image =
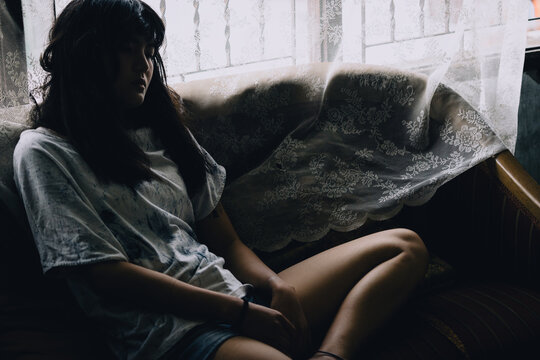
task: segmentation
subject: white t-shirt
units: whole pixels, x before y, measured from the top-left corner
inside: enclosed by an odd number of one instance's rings
[[[198,242],[193,229],[194,222],[207,216],[217,205],[225,184],[225,170],[214,161],[208,153],[201,148],[210,165],[202,190],[190,198],[175,163],[167,157],[150,129],[140,129],[132,133],[133,138],[149,157],[152,171],[163,181],[146,181],[135,187],[134,191],[123,185],[101,183],[80,155],[68,141],[43,128],[23,132],[14,152],[14,164],[15,182],[22,197],[40,256],[44,273],[59,267],[65,268],[112,260],[124,260],[166,274],[190,284],[211,290],[239,297],[246,295],[246,287],[227,270],[223,268],[224,260],[210,252],[206,246]],[[186,332],[200,322],[186,320],[167,313],[145,311],[130,303],[121,304],[101,298],[84,280],[73,273],[66,278],[71,289],[85,313],[99,323],[108,336],[110,347],[119,359],[157,359],[175,345]]]

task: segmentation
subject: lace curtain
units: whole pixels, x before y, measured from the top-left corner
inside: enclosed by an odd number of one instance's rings
[[[162,16],[167,25],[167,39],[163,53],[172,83],[200,78],[267,68],[324,61],[361,63],[383,65],[427,74],[429,86],[425,100],[427,104],[438,84],[444,83],[457,91],[483,115],[507,147],[513,152],[517,135],[517,112],[526,38],[527,16],[530,4],[527,0],[231,0],[147,0],[149,4]],[[55,13],[59,13],[70,0],[22,0],[24,16],[26,63],[21,57],[22,52],[20,32],[2,4],[2,100],[2,106],[21,103],[27,90],[22,73],[26,73],[30,90],[42,80],[38,60]],[[8,72],[16,73],[16,81]]]
[[[162,53],[172,85],[229,74],[240,74],[255,70],[278,69],[291,65],[326,63],[324,73],[298,72],[291,76],[311,88],[312,100],[320,101],[320,115],[303,137],[294,136],[295,130],[282,134],[282,142],[269,157],[231,183],[224,199],[229,202],[231,216],[252,228],[239,227],[244,238],[259,239],[250,244],[261,249],[273,249],[284,246],[292,239],[310,241],[320,237],[330,228],[341,230],[359,227],[366,218],[384,218],[394,215],[402,205],[425,202],[436,188],[469,167],[507,147],[513,152],[517,135],[517,115],[526,41],[529,0],[147,0],[168,26]],[[69,0],[21,0],[24,19],[24,38],[4,3],[0,5],[1,62],[0,111],[20,118],[26,109],[27,95],[43,78],[38,62],[51,22]],[[254,228],[262,223],[274,224],[284,213],[291,219],[284,232],[262,239],[265,232]],[[226,96],[239,90],[238,82],[212,82],[208,96]],[[349,84],[330,90],[327,86],[350,65],[366,64],[366,72],[346,72]],[[271,102],[284,101],[278,93],[274,99],[257,98],[258,103],[242,105],[245,111],[259,112]],[[439,114],[454,98],[455,93],[460,95],[460,105],[446,115]],[[239,130],[229,138],[238,149],[246,141]],[[339,140],[347,143],[342,149],[322,146]],[[242,189],[252,188],[252,200],[241,197]],[[279,132],[279,121],[273,129],[265,128],[259,135]],[[202,134],[203,141],[212,146],[211,135]],[[404,143],[396,140],[395,132],[404,134]],[[366,190],[374,200],[366,205]],[[369,101],[369,94],[376,94],[377,101]],[[217,120],[233,122],[237,120],[224,117]],[[333,103],[330,94],[341,94]],[[307,182],[321,185],[309,188]],[[270,168],[280,163],[280,169]]]
[[[22,26],[22,17],[18,18],[16,11],[10,12],[5,1],[0,3],[0,109],[5,109],[17,107],[25,104],[29,101],[27,96],[28,90],[27,81],[26,60],[24,50],[24,40]]]

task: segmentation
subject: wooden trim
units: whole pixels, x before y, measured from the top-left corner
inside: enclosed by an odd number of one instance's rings
[[[510,152],[506,150],[495,156],[494,161],[494,174],[505,188],[517,199],[528,213],[534,217],[534,221],[537,225],[540,224],[540,187],[536,181],[526,171]]]

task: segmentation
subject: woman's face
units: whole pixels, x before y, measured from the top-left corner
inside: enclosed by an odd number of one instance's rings
[[[126,109],[131,109],[141,105],[144,101],[147,90],[153,75],[154,65],[153,60],[156,49],[153,45],[148,43],[141,37],[136,37],[129,41],[122,43],[117,50],[117,57],[118,71],[116,79],[113,83],[113,93],[121,108]]]

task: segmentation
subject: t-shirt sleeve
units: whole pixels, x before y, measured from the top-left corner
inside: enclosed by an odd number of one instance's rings
[[[225,185],[226,171],[224,167],[216,163],[210,154],[203,148],[197,144],[206,160],[207,164],[206,178],[200,190],[194,195],[191,198],[194,213],[195,221],[201,220],[208,216],[215,208],[220,200]]]
[[[30,136],[25,139],[21,138],[14,152],[14,179],[24,204],[34,238],[41,260],[43,271],[46,272],[54,268],[74,266],[112,260],[128,260],[127,256],[121,245],[100,218],[95,210],[67,169],[68,165],[65,157],[58,156],[57,152]]]

